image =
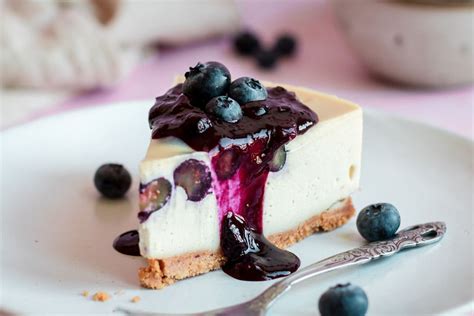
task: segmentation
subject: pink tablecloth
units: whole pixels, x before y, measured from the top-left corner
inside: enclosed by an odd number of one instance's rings
[[[34,117],[50,114],[69,109],[135,99],[149,99],[152,106],[154,97],[166,91],[175,75],[183,73],[187,68],[199,61],[217,60],[228,66],[234,76],[249,75],[260,79],[301,85],[317,89],[349,99],[367,108],[375,108],[440,127],[473,139],[474,87],[464,87],[441,91],[421,90],[409,89],[377,81],[371,77],[353,55],[343,38],[331,14],[330,6],[323,1],[280,1],[248,1],[238,2],[238,7],[241,12],[244,25],[258,32],[267,43],[271,43],[277,34],[284,31],[292,32],[298,37],[300,45],[299,53],[295,58],[283,61],[275,71],[269,72],[258,71],[252,60],[239,58],[232,53],[229,39],[219,39],[178,48],[163,49],[159,54],[143,62],[116,88],[106,91],[97,91],[82,95],[41,113],[36,113]]]

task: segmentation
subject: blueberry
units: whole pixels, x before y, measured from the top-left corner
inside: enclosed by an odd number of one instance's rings
[[[321,316],[361,316],[365,315],[368,309],[368,299],[366,294],[360,287],[350,284],[339,284],[328,289],[319,299],[319,309]]]
[[[160,209],[167,203],[171,196],[172,187],[170,182],[164,178],[159,178],[145,185],[140,184],[140,190],[139,201],[140,211],[138,215],[140,222],[144,222],[148,218],[150,214]]]
[[[230,85],[231,77],[229,70],[223,65],[217,62],[208,62],[203,64],[199,63],[194,67],[190,67],[189,71],[185,73],[185,81],[183,85],[183,92],[190,100],[193,105],[200,107],[204,106],[208,101],[214,97],[226,94]]]
[[[261,50],[261,52],[260,50],[256,56],[257,62],[257,63],[260,68],[269,70],[273,68],[276,64],[277,58],[278,57],[276,53],[270,50]]]
[[[240,54],[243,55],[251,55],[258,51],[260,47],[260,43],[256,35],[248,31],[244,31],[236,35],[233,42],[235,51]]]
[[[242,152],[240,148],[236,146],[231,147],[226,149],[222,151],[213,159],[214,167],[218,179],[223,180],[231,178],[239,167],[242,159]]]
[[[95,186],[100,193],[104,196],[108,198],[114,199],[123,197],[130,187],[132,180],[130,174],[122,165],[109,163],[110,164],[105,164],[99,167],[95,174],[94,178],[94,182]]]
[[[266,89],[258,80],[248,77],[241,77],[232,82],[229,89],[229,96],[241,104],[244,104],[249,102],[266,100],[268,94]]]
[[[174,181],[176,186],[181,186],[185,191],[187,195],[189,200],[197,202],[201,200],[209,193],[211,185],[211,174],[209,168],[202,162],[195,159],[188,159],[182,163],[175,169],[174,174]]]
[[[400,226],[400,215],[397,209],[392,205],[388,203],[379,203],[370,205],[361,210],[357,218],[357,228],[362,237],[371,242],[383,240],[393,237]]]
[[[225,96],[220,96],[212,99],[208,102],[205,108],[206,112],[214,116],[223,121],[231,123],[235,123],[241,119],[243,114],[239,103],[233,99],[229,97]]]
[[[282,56],[287,57],[293,55],[296,49],[297,44],[296,40],[293,36],[288,34],[284,34],[279,37],[276,42],[273,50],[278,56]]]
[[[282,146],[276,150],[272,159],[269,163],[269,167],[271,172],[276,172],[282,169],[285,164],[286,160],[286,151],[284,146]]]

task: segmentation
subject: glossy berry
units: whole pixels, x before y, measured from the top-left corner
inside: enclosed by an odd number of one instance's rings
[[[241,104],[244,104],[249,102],[266,100],[268,93],[265,87],[258,80],[248,77],[242,77],[233,81],[230,86],[229,91],[229,96]]]
[[[205,107],[205,111],[210,114],[223,121],[231,123],[235,123],[241,119],[243,114],[242,115],[242,110],[238,102],[231,98],[226,96],[220,96],[214,98],[209,101]]]
[[[108,198],[114,199],[123,197],[130,187],[132,180],[130,174],[122,165],[109,163],[101,166],[96,172],[94,178],[94,182],[95,186],[100,193],[104,196]]]
[[[138,215],[140,222],[144,222],[148,218],[150,214],[162,208],[169,200],[171,196],[172,187],[170,182],[164,178],[161,177],[145,185],[140,185],[140,189],[139,202],[140,211]]]
[[[209,193],[211,185],[211,174],[208,167],[202,162],[195,159],[188,159],[182,163],[175,169],[174,174],[174,181],[176,186],[181,186],[185,191],[187,195],[189,200],[194,201],[200,201]]]
[[[244,31],[236,35],[233,42],[235,51],[240,54],[243,55],[251,55],[257,52],[260,48],[260,44],[259,40],[256,35],[248,31]]]
[[[269,167],[271,172],[276,172],[282,169],[285,164],[286,160],[286,151],[284,146],[281,146],[274,154],[273,158],[269,163]]]
[[[368,309],[368,299],[366,294],[360,287],[349,284],[345,284],[343,285],[339,284],[328,289],[319,299],[319,309],[321,316],[361,316],[365,315]]]
[[[276,53],[270,50],[262,50],[257,53],[256,57],[258,66],[263,69],[267,69],[268,70],[272,69],[276,65],[277,57]]]
[[[282,56],[287,57],[292,55],[296,52],[297,43],[296,39],[291,35],[287,34],[280,36],[277,40],[274,47],[274,51],[278,56]]]
[[[231,79],[231,75],[228,69],[220,63],[216,62],[208,62],[203,64],[199,63],[194,67],[191,67],[189,71],[185,73],[185,81],[183,85],[183,92],[190,100],[193,105],[201,107],[205,105],[208,101],[214,97],[226,94],[230,85]]]
[[[400,215],[397,209],[392,205],[388,203],[379,203],[370,205],[361,210],[357,218],[357,228],[362,237],[371,242],[383,240],[393,237],[400,226]]]

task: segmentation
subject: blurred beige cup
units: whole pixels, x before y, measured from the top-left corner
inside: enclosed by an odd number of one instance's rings
[[[473,50],[474,18],[474,0],[336,0],[332,0],[333,10],[350,44],[361,60],[372,73],[390,80],[410,85],[438,88],[472,83],[474,79],[474,54]]]

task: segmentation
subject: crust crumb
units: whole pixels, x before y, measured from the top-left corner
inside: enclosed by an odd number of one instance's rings
[[[132,296],[131,302],[136,303],[140,301],[142,299],[138,296],[134,296],[133,298]]]
[[[109,294],[105,292],[99,291],[94,294],[92,298],[95,302],[96,301],[104,302],[110,299],[110,295]]]
[[[89,296],[89,291],[85,290],[81,293],[82,296],[87,297]]]

